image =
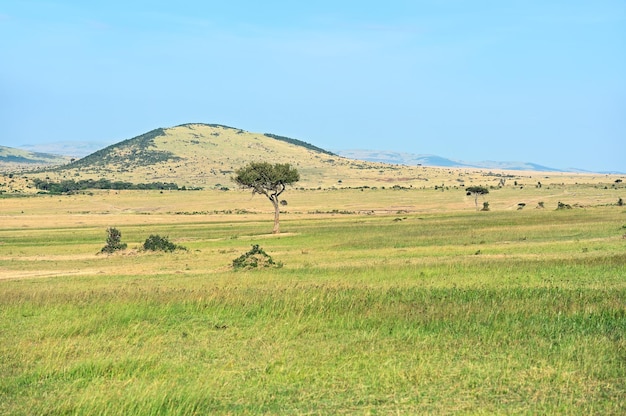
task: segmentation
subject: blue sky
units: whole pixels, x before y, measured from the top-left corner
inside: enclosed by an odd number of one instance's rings
[[[194,122],[223,124],[256,132],[266,132],[297,138],[330,150],[373,149],[437,155],[467,161],[497,160],[533,162],[557,168],[578,168],[597,171],[626,171],[626,1],[535,0],[485,1],[450,0],[324,1],[132,1],[54,1],[0,0],[0,144],[7,146],[65,141],[119,142],[155,128]]]

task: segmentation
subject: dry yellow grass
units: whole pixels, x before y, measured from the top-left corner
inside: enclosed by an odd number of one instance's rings
[[[70,195],[42,195],[27,197],[2,198],[0,212],[0,229],[8,236],[14,233],[39,235],[45,246],[46,232],[53,238],[60,234],[80,233],[91,236],[92,244],[71,246],[71,251],[51,253],[39,246],[16,248],[2,250],[0,261],[9,262],[16,260],[33,264],[31,269],[17,271],[10,268],[0,271],[0,278],[50,277],[60,275],[92,275],[100,273],[111,275],[130,273],[140,275],[153,267],[146,267],[144,256],[137,252],[138,241],[147,237],[144,230],[175,230],[183,236],[188,226],[195,234],[199,229],[220,230],[215,237],[203,236],[204,240],[223,240],[232,235],[226,230],[237,228],[241,224],[255,224],[253,238],[258,240],[271,231],[272,207],[265,197],[240,190],[221,191],[211,189],[200,191],[99,191]],[[445,188],[441,190],[427,189],[336,189],[314,190],[288,189],[283,196],[288,202],[282,209],[281,220],[289,230],[288,222],[332,218],[336,221],[358,222],[375,221],[380,217],[401,220],[408,215],[412,216],[475,211],[474,198],[466,195],[462,187]],[[581,210],[590,207],[614,206],[620,197],[626,194],[626,188],[592,184],[527,186],[506,185],[500,189],[494,189],[484,197],[493,213],[519,210],[519,203],[525,203],[524,212],[554,211],[560,201]],[[101,269],[95,270],[89,264],[103,244],[106,227],[120,227],[136,240],[122,257],[123,261],[99,262]],[[181,262],[196,264],[195,268],[216,269],[193,254],[185,254],[184,259],[160,271],[164,273],[187,273]],[[233,252],[212,252],[212,260],[227,265]],[[51,263],[68,264],[73,262],[77,264],[75,269],[49,267]],[[182,244],[194,243],[194,238],[177,241]],[[246,239],[246,235],[237,235],[238,240]],[[543,202],[544,208],[538,208],[539,202]],[[45,264],[47,268],[40,268],[37,264]],[[346,259],[346,265],[350,265],[351,259]],[[301,260],[308,261],[306,254]]]
[[[190,215],[170,216],[176,213],[184,214],[205,213],[205,218],[222,218],[228,211],[239,212],[238,217],[244,217],[243,210],[255,213],[272,213],[272,205],[263,197],[246,191],[233,188],[228,191],[209,189],[201,191],[160,191],[98,190],[72,195],[42,195],[31,197],[3,198],[0,219],[1,226],[28,224],[34,217],[38,223],[47,218],[56,225],[65,223],[80,224],[88,215],[90,223],[125,222],[124,218],[131,218],[140,223],[158,222],[161,215],[166,215],[169,221],[189,221]],[[458,185],[446,186],[437,190],[431,187],[402,189],[337,189],[305,190],[298,188],[288,188],[283,196],[289,204],[281,209],[291,215],[339,211],[346,211],[366,213],[391,213],[399,211],[428,212],[474,209],[474,197],[466,195],[463,188]],[[558,174],[543,180],[542,187],[520,182],[516,186],[509,182],[502,188],[495,188],[478,201],[488,201],[492,210],[513,210],[519,208],[518,203],[526,203],[525,209],[534,209],[540,201],[544,203],[546,209],[554,209],[559,201],[572,205],[587,206],[615,204],[620,197],[624,198],[625,184],[610,184],[604,176]],[[430,174],[440,173],[441,169],[421,168]],[[475,176],[474,183],[479,181]]]

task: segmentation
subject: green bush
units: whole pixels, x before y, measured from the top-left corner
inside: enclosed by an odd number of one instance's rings
[[[144,250],[159,251],[172,252],[177,249],[186,250],[186,248],[182,246],[177,245],[172,242],[168,240],[168,237],[162,237],[158,235],[150,235],[145,241],[143,245]]]
[[[266,253],[266,252],[256,244],[252,245],[252,249],[239,257],[233,261],[233,269],[238,270],[243,269],[247,270],[259,268],[282,267],[282,263],[278,262],[279,263],[274,262],[271,256]]]
[[[111,227],[107,229],[107,236],[106,245],[101,250],[102,253],[113,253],[113,252],[126,249],[127,244],[121,242],[121,232],[115,228]]]

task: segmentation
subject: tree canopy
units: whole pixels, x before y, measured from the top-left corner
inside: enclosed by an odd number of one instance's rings
[[[466,188],[467,193],[477,195],[475,194],[482,195],[487,194],[489,193],[489,189],[485,187],[481,186],[472,186]]]
[[[232,180],[243,188],[252,189],[253,193],[265,195],[272,203],[275,211],[274,226],[273,233],[277,234],[280,232],[279,225],[279,201],[278,197],[283,193],[287,186],[299,181],[300,177],[299,172],[289,164],[271,164],[267,162],[250,162],[249,164],[235,171],[235,175]]]
[[[475,200],[476,209],[478,210],[478,196],[487,194],[489,193],[489,189],[483,186],[472,186],[466,188],[467,195],[473,195]]]

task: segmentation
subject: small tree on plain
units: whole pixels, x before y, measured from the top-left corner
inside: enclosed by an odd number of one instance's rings
[[[473,194],[475,201],[476,210],[478,210],[478,197],[489,193],[489,189],[485,187],[481,186],[472,186],[467,188],[466,189],[466,193],[468,196]]]
[[[299,172],[289,164],[271,164],[267,162],[252,162],[247,165],[235,171],[236,175],[232,178],[240,187],[251,189],[253,193],[265,195],[272,203],[274,207],[274,223],[273,234],[280,234],[279,217],[279,206],[280,202],[279,197],[285,190],[287,185],[290,185],[300,180]]]
[[[121,237],[122,235],[120,231],[115,228],[111,227],[107,229],[107,236],[106,245],[101,250],[102,253],[112,253],[116,251],[126,249],[127,244],[121,242]]]

